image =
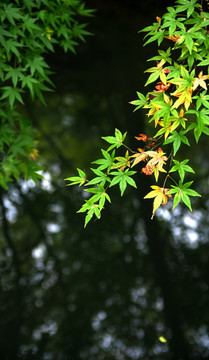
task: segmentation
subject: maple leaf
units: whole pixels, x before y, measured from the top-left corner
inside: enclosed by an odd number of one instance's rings
[[[154,174],[156,181],[158,181],[159,176],[159,172],[166,172],[166,170],[161,167],[159,167],[159,165],[154,166],[150,163],[152,162],[148,162],[146,166],[143,168],[142,169],[142,173],[144,173],[146,175],[150,175]]]
[[[188,110],[190,105],[192,101],[193,81],[194,81],[194,69],[190,74],[182,65],[180,68],[181,76],[183,77],[178,77],[171,80],[169,81],[173,84],[177,85],[177,90],[170,94],[171,95],[178,97],[178,98],[175,102],[172,107],[172,109],[178,108],[180,105],[184,104],[185,109]]]
[[[122,196],[128,184],[136,188],[137,187],[135,181],[130,177],[136,173],[136,171],[131,171],[128,169],[127,168],[124,172],[120,169],[116,170],[118,171],[114,171],[110,173],[110,174],[114,176],[110,184],[110,187],[119,183],[120,190],[121,192],[121,196]]]
[[[170,119],[172,118],[169,118],[169,122],[168,120],[165,127],[164,121],[158,121],[158,124],[163,127],[155,134],[155,137],[159,136],[163,134],[164,134],[165,140],[166,140],[170,132],[172,132],[171,127],[173,126],[171,125],[172,123]]]
[[[166,68],[164,70],[165,75],[166,74],[167,74],[171,72],[172,71]]]
[[[201,195],[197,193],[197,192],[190,188],[190,186],[192,183],[192,181],[187,183],[183,184],[182,180],[180,181],[179,182],[179,186],[177,186],[171,185],[172,189],[170,189],[168,194],[167,194],[169,197],[169,194],[175,194],[173,204],[173,209],[178,205],[181,200],[182,200],[187,207],[192,211],[191,203],[190,198],[192,196],[200,196],[201,198]]]
[[[146,175],[152,175],[152,174],[154,170],[152,166],[149,166],[148,164],[144,167],[143,167],[141,171],[143,172],[141,173],[144,173]]]
[[[126,167],[130,167],[130,158],[128,150],[127,149],[125,156],[126,157],[122,157],[120,156],[115,158],[115,159],[117,162],[112,165],[111,170],[114,169],[120,168],[123,171]]]
[[[159,104],[159,102],[157,103],[153,102],[152,104],[151,102],[151,106],[146,106],[143,108],[147,108],[149,107],[150,109],[148,113],[146,114],[149,116],[154,115],[155,113],[163,108],[163,104]]]
[[[204,89],[207,90],[207,86],[204,80],[207,80],[209,77],[209,75],[203,75],[203,71],[201,71],[198,76],[198,78],[195,78],[193,82],[194,86],[193,84],[193,91],[196,90],[197,87],[200,86]]]
[[[147,151],[146,153],[150,158],[151,156],[151,160],[149,160],[148,164],[154,167],[154,166],[158,165],[158,166],[161,170],[163,166],[166,162],[167,161],[167,157],[163,155],[165,154],[160,147],[157,151]]]
[[[168,73],[168,69],[164,69],[163,66],[164,65],[166,61],[165,59],[161,59],[160,62],[157,62],[157,66],[149,68],[144,72],[150,72],[152,73],[149,77],[145,85],[146,86],[151,83],[158,79],[159,76],[160,78],[160,79],[165,85],[167,82],[166,74]]]
[[[139,134],[139,137],[134,137],[138,140],[141,140],[145,142],[148,140],[148,136],[144,134]]]
[[[133,155],[130,156],[136,159],[133,162],[132,167],[139,163],[139,162],[144,161],[147,159],[147,155],[145,151],[144,153],[144,150],[140,148],[137,149],[139,152]]]
[[[32,151],[34,151],[29,154],[32,159],[34,159],[39,156],[39,151],[35,148],[32,149]]]
[[[165,59],[163,59],[159,62],[157,62],[157,69],[162,69],[164,64],[165,64],[166,60],[165,62]]]
[[[163,165],[166,164],[167,158],[161,148],[159,148],[158,151],[147,151],[146,154],[152,158],[148,161],[147,166],[147,168],[150,172],[152,167],[153,170],[154,171],[152,171],[155,177],[156,181],[158,181],[159,176],[159,172],[167,172],[165,171],[167,170],[163,169]]]
[[[179,35],[174,35],[168,36],[169,35],[163,37],[170,40],[172,40],[174,42],[178,42],[181,36]]]
[[[173,100],[167,95],[163,92],[162,94],[157,94],[157,95],[156,99],[152,100],[148,105],[144,106],[144,108],[149,108],[149,113],[148,111],[147,116],[152,116],[151,120],[149,121],[155,121],[155,127],[156,127],[160,118],[163,118],[165,123],[167,122],[171,109],[173,102]]]
[[[162,168],[161,168],[157,165],[154,169],[153,173],[155,177],[156,183],[158,180],[159,176],[159,172],[166,172],[166,170]]]
[[[154,87],[158,90],[154,90],[155,93],[160,93],[165,91],[170,87],[170,83],[165,84],[162,82],[158,82],[156,86]]]
[[[150,187],[153,189],[153,190],[147,194],[144,198],[145,199],[155,198],[154,199],[153,206],[153,210],[151,219],[153,219],[154,216],[156,211],[161,205],[165,205],[167,203],[168,197],[173,197],[169,194],[167,194],[170,189],[164,188],[157,186],[154,185]]]
[[[178,108],[181,104],[184,104],[186,110],[188,110],[190,105],[192,101],[192,88],[187,88],[182,91],[179,91],[178,89],[174,92],[170,94],[179,98],[175,101],[172,107],[172,109]]]
[[[158,124],[162,127],[155,135],[155,137],[161,136],[164,133],[165,141],[170,133],[171,133],[180,125],[184,128],[185,128],[187,119],[184,116],[184,110],[182,106],[179,113],[175,110],[171,111],[173,115],[169,117],[168,121],[167,121],[165,126],[164,121],[158,121]]]
[[[167,158],[161,148],[160,148],[156,151],[149,150],[147,151],[142,151],[144,150],[139,148],[138,151],[140,152],[130,156],[136,159],[133,162],[132,167],[142,161],[146,161],[149,157],[150,159],[147,163],[147,164],[143,169],[142,167],[142,172],[148,175],[154,174],[156,181],[158,181],[159,173],[160,172],[167,172],[163,169],[163,165],[167,162]]]
[[[84,185],[84,184],[87,180],[86,181],[86,176],[85,172],[78,168],[77,169],[79,176],[75,176],[64,179],[67,180],[71,182],[71,183],[67,185],[69,186],[74,185],[80,185],[78,186]]]

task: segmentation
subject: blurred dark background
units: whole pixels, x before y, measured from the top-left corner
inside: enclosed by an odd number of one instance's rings
[[[156,54],[158,48],[153,44],[143,47],[143,33],[137,32],[155,21],[156,16],[161,16],[174,1],[134,0],[119,1],[86,0],[86,7],[96,9],[94,16],[88,19],[88,29],[92,34],[77,49],[77,54],[64,54],[59,48],[46,59],[54,72],[52,79],[56,86],[55,92],[46,95],[47,107],[38,102],[26,104],[27,115],[38,135],[40,163],[45,167],[45,179],[36,186],[32,181],[11,184],[8,193],[1,193],[0,266],[0,359],[5,360],[162,360],[194,360],[209,359],[209,245],[208,188],[209,182],[208,145],[204,136],[196,148],[183,148],[179,155],[179,159],[191,158],[191,165],[196,171],[196,175],[188,180],[194,180],[194,188],[202,194],[202,198],[194,199],[192,214],[182,205],[172,212],[170,204],[158,210],[156,217],[151,221],[152,202],[142,198],[148,192],[151,179],[140,174],[136,175],[137,189],[128,189],[121,199],[118,188],[111,191],[112,204],[107,206],[100,221],[92,221],[84,231],[83,226],[84,216],[76,213],[84,201],[82,188],[67,187],[64,178],[75,175],[77,166],[88,172],[91,162],[100,156],[100,149],[106,147],[100,136],[112,135],[116,126],[123,132],[128,131],[129,146],[136,148],[138,144],[134,137],[143,131],[152,134],[143,111],[133,112],[133,107],[128,103],[136,98],[136,91],[145,92],[144,86],[147,76],[144,72],[148,66],[146,60]],[[160,342],[159,337],[165,338],[167,342]]]

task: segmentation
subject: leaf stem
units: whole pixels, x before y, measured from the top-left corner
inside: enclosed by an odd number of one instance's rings
[[[136,151],[134,151],[127,146],[126,144],[122,143],[122,145],[132,153],[136,153]]]

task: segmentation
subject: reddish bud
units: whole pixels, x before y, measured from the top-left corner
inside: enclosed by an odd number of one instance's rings
[[[151,141],[147,146],[147,148],[151,148],[155,146],[156,144],[156,142],[155,141]]]
[[[149,94],[149,99],[151,100],[155,98],[157,96],[155,96],[151,94]]]

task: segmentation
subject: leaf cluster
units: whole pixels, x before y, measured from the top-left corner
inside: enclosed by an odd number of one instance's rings
[[[88,193],[89,199],[88,198],[78,212],[86,212],[85,221],[85,227],[94,215],[99,219],[101,216],[101,212],[104,208],[105,202],[107,200],[111,202],[110,196],[107,192],[110,187],[118,185],[122,197],[128,185],[136,187],[136,183],[132,177],[137,171],[130,170],[130,157],[127,151],[124,157],[116,157],[114,148],[118,148],[124,145],[124,141],[127,133],[122,134],[119,129],[115,129],[115,135],[102,138],[110,145],[107,150],[101,149],[103,157],[97,160],[92,162],[92,164],[97,165],[97,168],[90,168],[94,176],[91,180],[86,180],[86,174],[82,170],[78,169],[78,176],[74,176],[64,179],[70,182],[70,185],[83,185],[87,187],[84,191]],[[95,194],[92,197],[91,194]],[[88,186],[93,186],[93,188]]]
[[[20,112],[16,112],[19,105],[24,105],[24,98],[28,93],[33,101],[36,97],[45,103],[44,96],[44,91],[52,91],[53,85],[50,79],[51,71],[45,59],[45,55],[50,51],[55,51],[55,46],[59,45],[66,51],[70,50],[75,53],[75,49],[79,40],[84,41],[84,37],[89,34],[85,29],[85,24],[82,24],[77,20],[78,16],[90,16],[93,11],[85,9],[83,1],[77,0],[54,0],[29,0],[8,2],[7,0],[2,0],[0,4],[0,40],[1,44],[0,57],[0,78],[1,82],[0,91],[0,104],[1,122],[0,131],[2,135],[0,138],[1,160],[0,166],[1,170],[0,185],[6,189],[8,182],[18,178],[22,173],[26,179],[30,177],[35,180],[41,176],[36,172],[41,168],[36,164],[37,154],[36,147],[37,145],[34,139],[34,133],[31,129],[30,122],[23,117]]]
[[[117,129],[115,135],[102,138],[111,144],[107,152],[102,150],[104,158],[96,161],[100,167],[97,171],[107,170],[100,183],[103,187],[107,183],[107,188],[113,185],[119,184],[122,196],[128,184],[135,186],[132,177],[133,173],[128,169],[144,162],[147,164],[140,171],[146,175],[154,175],[157,184],[162,178],[161,172],[165,175],[161,185],[151,185],[152,190],[145,196],[146,200],[154,197],[152,218],[159,206],[167,204],[168,198],[173,199],[173,210],[181,201],[191,210],[191,204],[190,197],[200,196],[197,192],[191,189],[192,181],[184,183],[183,182],[188,173],[196,173],[188,163],[189,159],[178,159],[179,149],[185,145],[190,146],[189,135],[193,135],[197,144],[202,134],[209,135],[209,96],[207,92],[207,82],[209,78],[209,60],[208,56],[209,46],[209,13],[203,12],[201,0],[177,0],[175,6],[167,8],[167,12],[160,19],[157,15],[156,22],[140,31],[146,32],[144,45],[150,44],[157,41],[158,47],[158,54],[147,60],[155,63],[144,72],[149,73],[145,86],[149,86],[149,91],[145,94],[137,91],[137,99],[130,102],[136,109],[145,109],[147,113],[147,118],[153,127],[154,132],[151,138],[144,134],[140,134],[136,139],[145,143],[143,148],[138,148],[138,151],[133,151],[131,156],[128,151],[125,156],[116,158],[115,153],[109,154],[108,152],[123,145],[124,138]],[[95,185],[100,176],[89,182]],[[163,49],[159,49],[162,42],[164,43]],[[85,210],[91,209],[85,205]],[[163,149],[168,148],[168,153]],[[112,171],[115,167],[118,171]]]

